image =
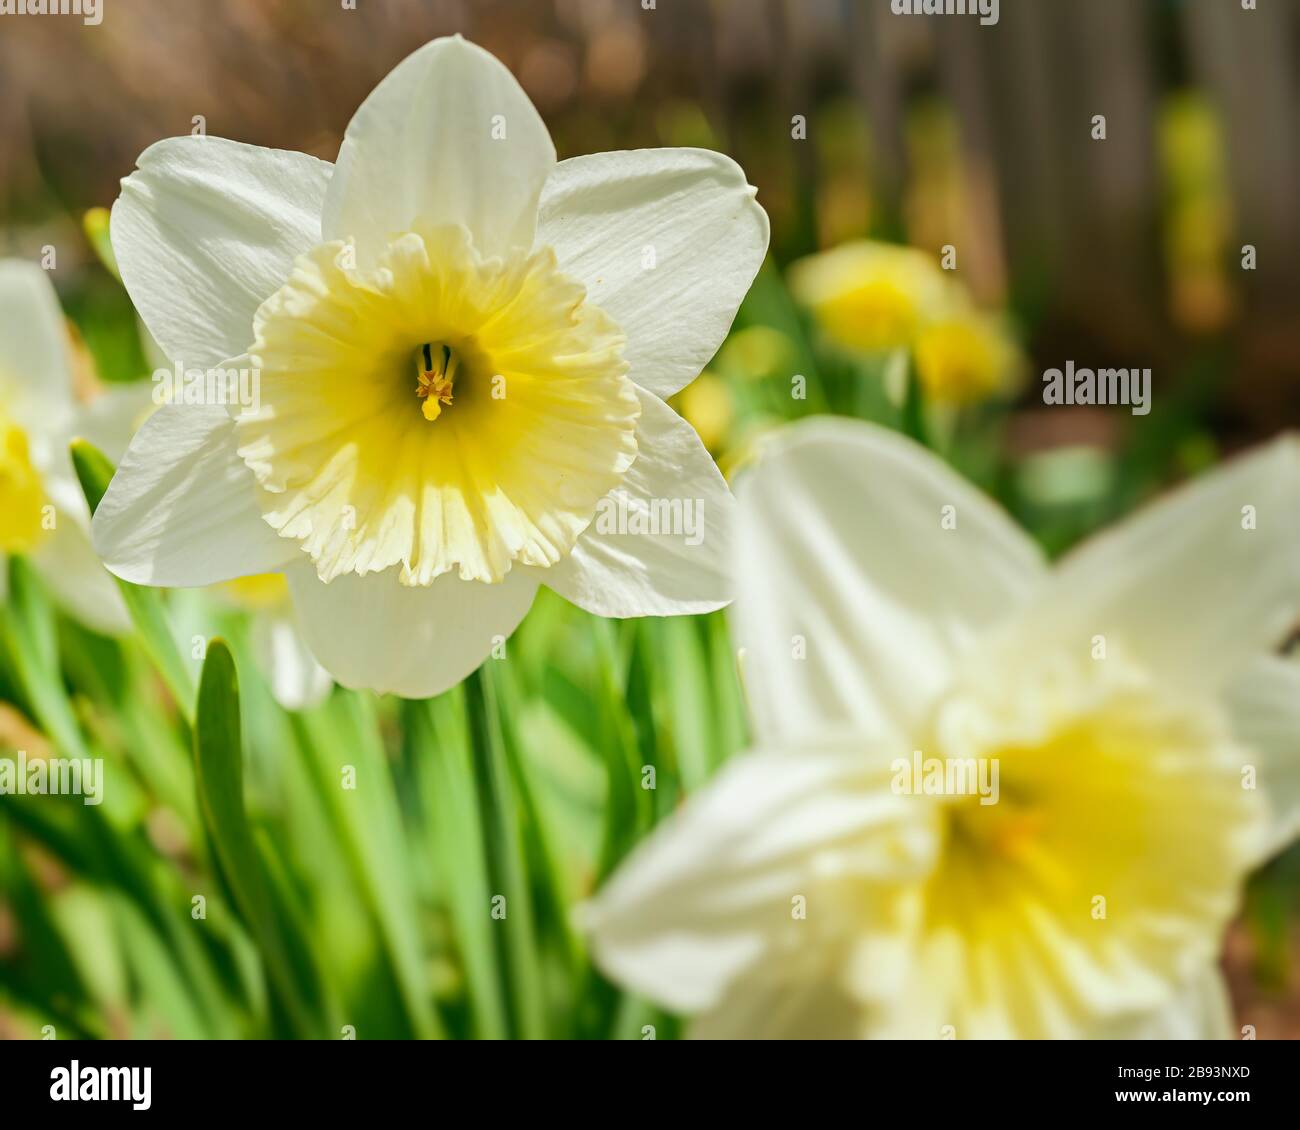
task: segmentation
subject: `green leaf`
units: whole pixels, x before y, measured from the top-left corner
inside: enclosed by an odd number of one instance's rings
[[[22,558],[14,557],[9,562],[8,600],[0,617],[0,636],[11,668],[15,673],[34,716],[45,732],[67,756],[85,759],[91,755],[62,683],[55,615],[30,565]]]
[[[339,689],[316,712],[291,716],[301,751],[319,800],[346,859],[357,890],[370,911],[374,925],[402,1001],[411,1034],[423,1039],[443,1036],[442,1026],[432,1006],[421,960],[421,937],[415,913],[416,905],[400,811],[370,700]],[[354,774],[354,788],[343,789],[340,782],[345,768]]]
[[[530,1040],[546,1037],[545,1003],[534,918],[520,830],[520,811],[512,781],[498,714],[497,693],[492,674],[492,660],[465,679],[464,687],[474,782],[493,895],[504,896],[505,918],[492,918],[505,971],[517,1036]]]
[[[276,915],[269,881],[256,847],[244,806],[242,741],[237,676],[233,658],[224,641],[214,640],[209,646],[200,684],[195,733],[195,760],[200,804],[218,862],[241,914],[251,930],[266,965],[268,979],[289,1022],[300,1036],[319,1035],[322,1025],[307,1001],[317,999],[309,982],[317,980],[311,970],[310,951],[300,938],[288,937],[285,920]]]
[[[194,689],[190,672],[177,649],[169,629],[161,596],[158,590],[140,586],[115,578],[131,618],[140,634],[145,650],[187,718],[192,721]],[[115,470],[111,462],[89,442],[79,438],[73,440],[70,446],[73,463],[84,494],[93,515],[107,490]]]

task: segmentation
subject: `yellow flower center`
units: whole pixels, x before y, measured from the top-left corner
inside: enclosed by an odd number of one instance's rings
[[[40,477],[30,457],[28,439],[22,428],[0,410],[0,552],[7,554],[21,554],[30,552],[44,536],[44,516],[45,498]]]
[[[937,757],[998,760],[997,802],[982,805],[978,796],[945,797],[938,823],[942,847],[922,894],[917,975],[945,1014],[926,1023],[952,1024],[962,1036],[1049,1037],[1112,1017],[1118,1007],[1152,1005],[1212,961],[1242,880],[1255,858],[1259,800],[1241,782],[1242,757],[1216,714],[1167,703],[1117,658],[1065,667],[1066,678],[1029,677],[1021,688],[956,694],[938,709],[931,739]]]
[[[588,302],[582,285],[560,273],[550,249],[484,260],[462,226],[421,227],[395,237],[373,268],[356,269],[348,243],[325,244],[299,259],[289,280],[257,313],[251,363],[261,374],[261,409],[236,418],[242,456],[257,477],[265,519],[285,537],[298,539],[325,581],[348,572],[364,574],[399,565],[402,584],[425,585],[454,568],[464,580],[501,581],[514,563],[545,568],[567,555],[603,497],[619,483],[635,457],[639,402],[622,358],[623,336],[608,316]]]

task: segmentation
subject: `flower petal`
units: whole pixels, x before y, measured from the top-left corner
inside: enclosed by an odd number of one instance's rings
[[[72,382],[66,330],[57,295],[47,273],[34,263],[12,259],[0,261],[0,413],[8,411],[26,429],[39,432],[56,425],[68,412],[72,403]]]
[[[125,384],[107,386],[92,402],[76,411],[74,424],[77,435],[87,440],[114,463],[121,462],[132,438],[153,412],[155,407],[153,396],[155,386],[149,381],[140,380]]]
[[[620,486],[599,503],[596,516],[567,557],[539,574],[543,582],[579,607],[604,617],[694,614],[715,610],[729,601],[728,571],[734,501],[724,479],[692,427],[655,395],[638,388],[641,410],[637,428],[638,455]]]
[[[917,878],[933,861],[934,840],[929,826],[917,820],[932,811],[888,790],[888,756],[865,755],[862,742],[841,742],[800,749],[797,755],[760,751],[735,758],[632,853],[582,913],[595,961],[613,978],[669,1008],[689,1012],[706,1011],[724,1004],[733,986],[760,962],[806,947],[831,947],[853,935],[836,932],[834,925],[854,899],[814,896],[819,883],[838,877],[859,891],[877,881],[887,884]],[[806,921],[792,914],[795,896],[804,896],[815,912]]]
[[[33,562],[58,601],[69,613],[93,629],[106,634],[122,634],[129,630],[129,617],[117,586],[97,556],[83,522],[60,510],[56,515],[54,530],[37,547],[32,556]]]
[[[1161,1007],[1118,1020],[1108,1025],[1105,1030],[1086,1034],[1088,1038],[1114,1040],[1218,1040],[1235,1038],[1231,1005],[1227,988],[1222,974],[1216,965],[1211,965],[1201,973],[1191,978]]]
[[[542,195],[537,241],[555,247],[562,270],[586,284],[588,296],[618,322],[629,339],[625,355],[632,366],[630,376],[639,385],[665,399],[693,380],[716,352],[764,258],[769,242],[769,222],[739,166],[723,154],[698,149],[662,149],[605,153],[571,159],[557,165]]]
[[[1253,765],[1257,771],[1257,787],[1263,792],[1271,813],[1270,827],[1265,839],[1264,855],[1268,858],[1287,847],[1300,833],[1300,658],[1266,656],[1255,659],[1229,689],[1227,698],[1234,731],[1245,745],[1243,764]]]
[[[236,454],[235,424],[225,408],[218,406],[164,405],[137,432],[94,516],[93,529],[95,547],[110,571],[130,582],[162,586],[198,586],[279,569],[302,556],[297,542],[280,538],[261,517],[253,474]]]
[[[1011,653],[1054,647],[1086,654],[1097,636],[1193,697],[1219,693],[1251,660],[1276,648],[1300,616],[1300,437],[1288,436],[1232,461],[1181,488],[1067,556],[1006,640]]]
[[[535,571],[515,568],[498,584],[462,580],[453,573],[444,574],[425,587],[400,585],[397,569],[364,576],[349,573],[323,584],[310,563],[296,565],[285,571],[298,615],[303,639],[322,666],[343,686],[420,699],[438,694],[459,683],[487,658],[495,644],[509,636],[527,612],[538,587]]]
[[[531,247],[541,189],[557,160],[546,126],[510,71],[489,53],[457,36],[433,40],[406,58],[371,92],[348,126],[325,202],[323,228],[327,239],[355,238],[364,264],[379,253],[394,234],[410,230],[418,219],[429,225],[465,224],[480,254],[491,256]]]
[[[277,702],[287,710],[302,710],[316,705],[327,696],[332,686],[330,677],[314,658],[292,621],[283,615],[264,615],[257,618],[254,625],[254,641],[260,662],[269,674],[272,693]]]
[[[158,142],[140,156],[137,171],[125,179],[111,217],[111,237],[121,276],[150,333],[170,358],[185,367],[208,368],[246,351],[253,340],[253,314],[289,276],[295,258],[321,241],[320,217],[331,166],[307,155],[247,145],[215,137],[177,137]]]
[[[945,686],[957,660],[977,636],[1030,598],[1046,571],[1037,548],[994,503],[923,448],[886,429],[855,422],[820,419],[791,427],[761,451],[756,466],[740,480],[735,562],[737,599],[732,611],[749,699],[761,734],[770,740],[798,737],[826,726],[854,724],[865,732],[905,732],[930,699]]]
[[[761,963],[749,969],[731,985],[724,999],[717,1006],[691,1022],[688,1035],[695,1040],[842,1040],[861,1039],[865,1029],[863,1005],[842,982],[839,955],[821,949],[792,952],[779,962]]]

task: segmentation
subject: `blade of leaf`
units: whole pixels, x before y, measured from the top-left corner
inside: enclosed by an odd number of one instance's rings
[[[303,1036],[319,1034],[320,1024],[308,1004],[282,931],[284,925],[275,915],[268,884],[246,815],[243,788],[243,758],[237,677],[233,659],[224,641],[214,640],[209,646],[200,682],[195,733],[195,760],[200,804],[217,858],[239,908],[257,940],[269,978],[292,1025]],[[306,951],[301,941],[295,948]]]

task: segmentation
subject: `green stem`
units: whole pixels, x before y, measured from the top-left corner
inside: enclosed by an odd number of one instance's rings
[[[497,952],[516,1035],[529,1039],[545,1038],[545,1014],[531,902],[508,767],[491,675],[486,664],[467,678],[464,684],[472,769],[494,905],[483,910],[492,914],[497,940]],[[504,905],[496,903],[496,896],[504,896]]]
[[[909,358],[905,399],[902,407],[901,420],[902,429],[904,433],[924,446],[931,447],[932,445],[928,436],[925,417],[924,395],[914,358]]]

